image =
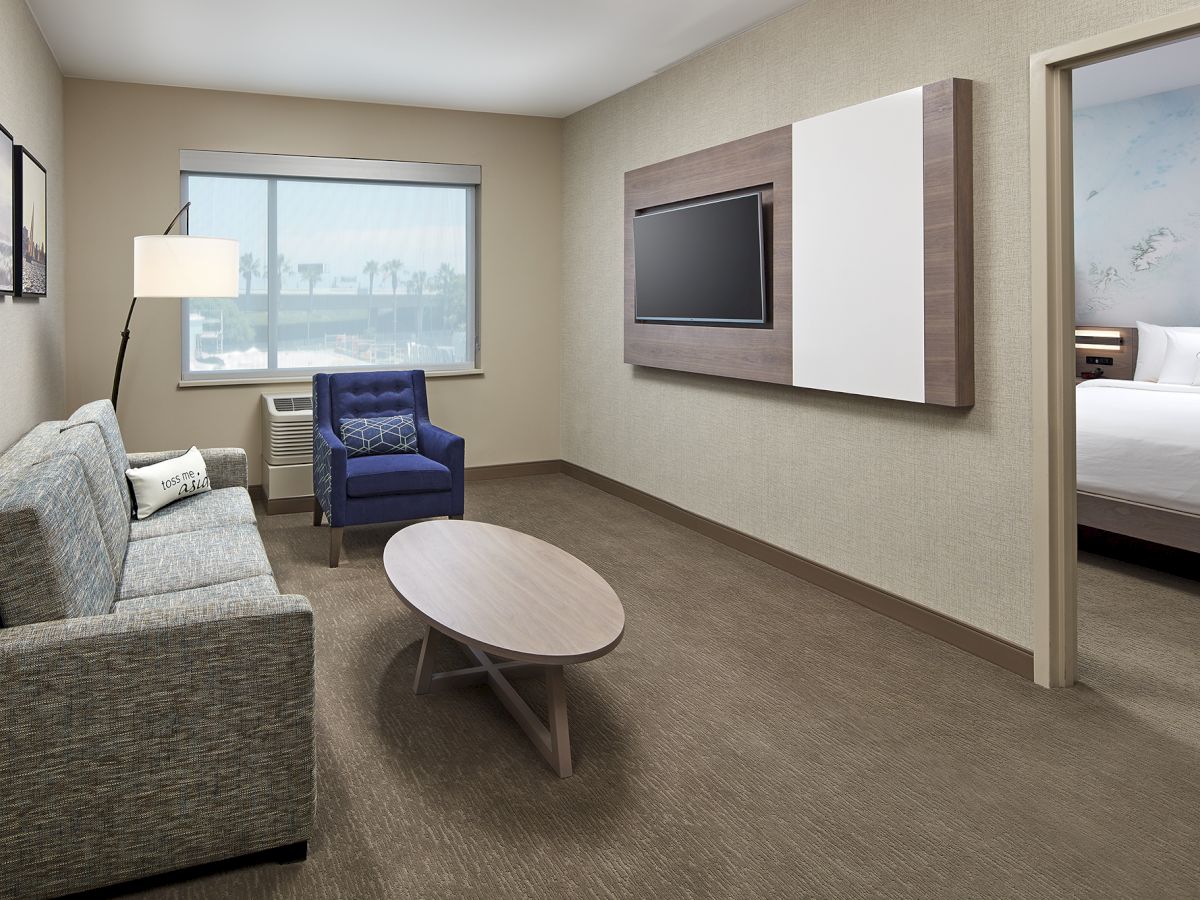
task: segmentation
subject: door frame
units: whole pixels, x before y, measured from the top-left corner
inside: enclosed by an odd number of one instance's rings
[[[1067,687],[1075,682],[1077,641],[1077,544],[1074,343],[1075,326],[1071,117],[1071,71],[1078,67],[1200,35],[1200,7],[1194,7],[1034,54],[1030,59],[1030,178],[1031,202],[1033,482],[1034,679],[1043,687]]]

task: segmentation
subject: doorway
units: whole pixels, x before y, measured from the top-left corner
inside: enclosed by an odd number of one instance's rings
[[[1085,66],[1114,59],[1200,35],[1200,8],[1195,8],[1093,37],[1034,55],[1030,64],[1030,143],[1033,384],[1034,638],[1035,682],[1046,687],[1066,687],[1075,683],[1077,663],[1077,535],[1075,378],[1076,374],[1074,220],[1072,148],[1072,72]]]

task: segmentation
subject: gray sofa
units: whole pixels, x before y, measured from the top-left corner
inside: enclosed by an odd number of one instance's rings
[[[245,451],[232,449],[203,451],[213,491],[177,502],[143,521],[133,521],[124,470],[182,453],[127,454],[109,401],[81,407],[67,422],[43,422],[0,458],[0,897],[52,896],[260,851],[279,850],[282,858],[302,857],[311,831],[313,808],[313,618],[306,598],[279,595],[257,528],[248,492]]]

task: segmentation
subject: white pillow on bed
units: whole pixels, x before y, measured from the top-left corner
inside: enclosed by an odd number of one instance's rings
[[[1200,333],[1200,327],[1165,327],[1138,321],[1137,326],[1139,334],[1137,356],[1134,377],[1134,381],[1159,381],[1166,358],[1168,347],[1168,333]],[[1192,383],[1189,378],[1188,384]]]
[[[1200,333],[1167,332],[1167,349],[1163,366],[1159,378],[1159,383],[1192,385],[1196,383],[1200,365]]]

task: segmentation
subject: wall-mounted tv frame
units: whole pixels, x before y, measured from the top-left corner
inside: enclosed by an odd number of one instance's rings
[[[763,195],[760,189],[744,189],[715,196],[700,197],[637,211],[633,221],[635,269],[635,320],[641,323],[749,327],[764,326],[769,322],[768,283]]]

